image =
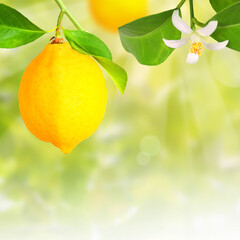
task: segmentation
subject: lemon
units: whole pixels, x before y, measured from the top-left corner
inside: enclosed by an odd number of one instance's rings
[[[127,23],[139,18],[143,17],[147,15],[148,7],[148,0],[89,0],[89,5],[93,16],[97,22],[107,29],[113,31],[117,31],[118,27],[119,27]]]
[[[70,153],[80,142],[89,137],[96,131],[104,116],[107,100],[107,93],[105,81],[101,70],[96,62],[89,56],[80,53],[72,49],[68,42],[60,44],[48,44],[45,48],[29,65],[25,71],[20,84],[19,95],[19,105],[22,118],[29,131],[39,139],[43,141],[52,143],[56,147],[60,148],[63,153]]]

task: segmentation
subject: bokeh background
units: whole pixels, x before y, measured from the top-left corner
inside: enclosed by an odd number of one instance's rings
[[[132,240],[236,240],[240,238],[240,53],[227,49],[217,52],[205,50],[198,64],[192,66],[185,63],[189,46],[177,49],[164,64],[154,67],[141,66],[133,56],[125,52],[120,42],[118,35],[104,30],[93,20],[86,0],[65,0],[64,2],[85,29],[95,34],[106,42],[113,54],[115,61],[126,69],[129,76],[129,80],[125,96],[121,95],[106,73],[106,80],[108,88],[108,104],[105,117],[97,132],[78,146],[70,155],[64,155],[56,148],[35,138],[26,128],[21,119],[18,106],[18,87],[25,68],[35,56],[40,53],[53,34],[53,32],[28,45],[15,49],[0,49],[0,240],[7,240]],[[59,9],[53,0],[3,0],[1,2],[16,8],[43,29],[49,30],[55,27]],[[215,14],[207,0],[195,0],[196,14],[203,23]],[[149,13],[155,13],[176,7],[179,1],[151,0]],[[75,29],[66,17],[63,24],[66,28]],[[184,19],[188,20],[187,5],[184,9]]]

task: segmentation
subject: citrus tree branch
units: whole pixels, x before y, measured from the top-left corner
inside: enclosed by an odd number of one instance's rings
[[[55,1],[60,8],[61,10],[58,20],[58,27],[61,27],[61,22],[64,14],[67,15],[70,20],[74,25],[77,29],[82,31],[84,29],[81,26],[69,11],[66,7],[62,1],[63,0],[55,0]]]
[[[180,9],[186,1],[187,0],[181,0],[181,2],[177,5],[177,9]]]

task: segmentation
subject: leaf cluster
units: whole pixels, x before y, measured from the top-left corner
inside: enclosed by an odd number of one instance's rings
[[[119,32],[122,44],[126,51],[134,55],[139,62],[140,63],[146,65],[157,65],[163,63],[170,55],[174,50],[174,49],[167,47],[164,43],[162,39],[166,39],[177,40],[181,38],[181,32],[174,27],[171,20],[173,11],[180,8],[179,5],[174,9],[170,10],[138,19],[119,28]],[[240,0],[209,0],[216,13],[204,26],[210,21],[214,20],[218,20],[218,29],[210,36],[218,41],[230,40],[227,47],[240,52]],[[196,22],[200,23],[195,19]]]

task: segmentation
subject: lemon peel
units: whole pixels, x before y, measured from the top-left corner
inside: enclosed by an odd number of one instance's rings
[[[68,42],[61,44],[47,44],[45,48],[29,65],[25,71],[20,84],[19,93],[19,105],[22,118],[29,131],[39,139],[43,141],[52,143],[56,147],[60,148],[63,153],[70,153],[80,142],[89,137],[96,131],[104,116],[107,100],[107,93],[105,81],[101,70],[98,65],[90,56],[82,54],[72,49]]]

